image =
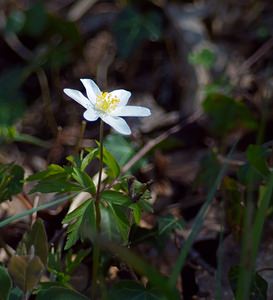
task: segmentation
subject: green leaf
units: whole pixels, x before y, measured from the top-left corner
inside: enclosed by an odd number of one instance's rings
[[[65,288],[59,287],[52,287],[48,289],[40,291],[37,296],[36,300],[46,300],[50,299],[67,300],[88,300],[88,298],[73,290]]]
[[[0,300],[7,300],[9,299],[10,291],[12,286],[12,282],[10,277],[7,271],[4,267],[0,266],[0,285],[1,287]]]
[[[203,49],[197,52],[194,52],[190,53],[189,58],[189,62],[195,65],[201,65],[208,69],[212,67],[213,67],[214,64],[216,60],[216,55],[210,50],[206,48]]]
[[[128,212],[128,210],[126,211],[119,206],[109,203],[107,207],[101,205],[101,217],[102,221],[101,226],[101,234],[108,240],[109,240],[127,243],[129,234],[130,226],[128,218],[126,212]]]
[[[111,203],[117,205],[129,207],[128,206],[133,203],[132,202],[129,197],[120,192],[116,191],[109,190],[107,191],[103,191],[101,194],[101,198],[109,203]]]
[[[12,256],[12,258],[11,258],[8,266],[8,270],[15,282],[25,293],[28,292],[32,291],[32,290],[38,283],[41,277],[42,273],[44,269],[44,266],[42,262],[38,256],[33,256],[33,257],[29,255],[30,256]]]
[[[30,181],[38,181],[36,185],[32,189],[30,192],[31,193],[37,192],[46,193],[63,192],[80,191],[83,189],[78,183],[74,183],[70,181],[73,170],[71,167],[62,167],[58,165],[53,164],[48,166],[47,170],[42,171],[28,177],[27,180]]]
[[[253,273],[252,276],[252,281],[250,289],[249,298],[249,300],[266,300],[267,298],[267,291],[268,285],[266,281],[257,273]],[[239,280],[240,267],[236,266],[230,269],[229,274],[229,279],[234,295],[238,287],[237,286],[238,278]]]
[[[106,137],[106,138],[104,142],[105,147],[107,148],[109,152],[113,155],[117,162],[121,167],[125,165],[136,153],[138,149],[137,148],[130,140],[119,134],[111,134]],[[145,158],[141,158],[128,172],[134,173],[142,167],[147,164],[147,159]]]
[[[127,192],[129,197],[130,197],[132,204],[134,203],[138,203],[141,209],[148,212],[153,212],[153,210],[152,206],[150,202],[151,198],[151,194],[149,190],[149,184],[139,182],[132,176],[128,176],[127,179]],[[130,207],[134,207],[131,204]]]
[[[161,15],[156,11],[139,11],[131,6],[127,6],[121,13],[116,20],[113,27],[114,35],[117,43],[118,49],[118,53],[121,57],[126,58],[130,56],[144,41],[148,40],[152,41],[156,41],[160,39],[162,35],[163,25],[163,20]]]
[[[48,241],[46,232],[43,221],[41,219],[37,219],[35,223],[32,226],[31,231],[27,234],[26,239],[26,247],[29,254],[30,252],[32,247],[34,247],[34,254],[38,256],[41,260],[45,267],[47,265],[48,251]]]
[[[31,189],[30,193],[38,192],[45,193],[56,193],[60,192],[60,193],[76,191],[81,191],[82,189],[81,187],[77,185],[67,181],[69,179],[65,178],[62,178],[56,175],[52,176],[46,180],[42,180],[35,185],[34,188]]]
[[[172,231],[177,229],[179,230],[183,229],[185,225],[183,220],[182,219],[178,219],[171,215],[166,215],[168,216],[160,217],[158,219],[158,233],[159,235],[163,235],[167,234],[167,235]]]
[[[247,149],[247,158],[251,166],[258,172],[265,177],[267,177],[270,173],[269,169],[266,162],[266,150],[260,146],[258,145],[249,145]]]
[[[32,37],[36,37],[42,34],[46,27],[47,23],[47,13],[46,13],[44,5],[42,1],[37,1],[30,9],[26,11],[25,15],[26,17],[25,22],[23,28],[23,32],[28,35]]]
[[[6,26],[5,30],[9,33],[10,32],[16,33],[20,32],[24,25],[25,21],[26,18],[24,13],[20,10],[13,10],[9,15],[6,22]]]
[[[67,46],[67,50],[71,50],[71,46],[79,47],[81,43],[81,34],[76,23],[72,21],[69,21],[62,17],[60,17],[55,14],[49,14],[48,17],[48,30],[52,36],[53,35],[57,33],[62,38],[62,42]]]
[[[118,164],[112,154],[104,147],[103,148],[103,163],[108,167],[107,171],[107,175],[111,178],[114,179],[118,177],[120,173],[120,168]],[[100,152],[99,150],[96,154],[98,159],[99,159],[99,152]],[[97,141],[98,147],[100,147],[100,145]]]
[[[52,164],[48,166],[47,170],[42,171],[32,175],[27,178],[28,181],[33,181],[43,179],[45,179],[49,177],[54,175],[65,174],[65,169],[62,167],[56,164]]]
[[[6,200],[11,198],[11,196],[15,195],[21,192],[23,186],[24,172],[23,168],[17,165],[13,164],[0,164],[0,202],[2,202]]]
[[[157,289],[153,288],[146,288],[142,285],[136,282],[127,280],[124,280],[114,285],[111,289],[109,293],[109,295],[107,299],[116,300],[149,300],[167,300],[167,298],[160,293]]]
[[[227,96],[220,94],[209,94],[203,102],[203,109],[210,119],[211,123],[211,128],[215,133],[221,137],[237,127],[243,127],[249,129],[257,129],[257,123],[252,114],[246,105],[242,102],[236,100]]]
[[[66,257],[66,263],[65,272],[68,274],[70,274],[78,267],[85,257],[87,257],[90,253],[90,249],[80,249],[76,254],[71,251],[70,251]]]
[[[96,189],[95,185],[93,181],[87,173],[78,168],[73,168],[73,171],[72,176],[81,186],[85,191],[90,193],[94,195],[96,193]]]
[[[15,121],[20,118],[23,114],[25,110],[26,105],[25,104],[25,98],[20,90],[21,86],[26,78],[30,75],[30,68],[26,67],[15,67],[3,72],[0,76],[0,126],[10,126],[14,125]]]
[[[12,289],[8,300],[22,300],[23,296],[23,294],[22,290],[21,290],[17,287],[16,287]]]
[[[81,169],[83,172],[92,161],[94,159],[98,152],[98,149],[86,149],[88,152],[88,154],[82,159],[81,164]]]
[[[132,208],[134,220],[136,224],[139,224],[141,220],[141,211],[142,213],[141,207],[139,203],[134,203],[130,205],[131,210]]]
[[[67,230],[67,239],[65,249],[66,250],[72,247],[79,239],[83,240],[87,238],[91,239],[93,231],[95,227],[94,206],[93,201],[87,200],[74,210],[65,216],[62,222],[64,224],[69,223]]]
[[[104,144],[111,153],[113,155],[120,166],[124,166],[128,161],[135,153],[136,152],[132,144],[125,138],[122,135],[118,134],[111,134],[106,137]]]

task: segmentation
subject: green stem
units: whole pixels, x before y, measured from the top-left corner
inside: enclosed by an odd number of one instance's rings
[[[103,122],[101,119],[100,126],[100,136],[99,134],[100,151],[99,168],[98,181],[96,194],[95,201],[95,206],[96,226],[96,234],[99,235],[101,228],[101,220],[100,201],[101,181],[102,181],[103,159]],[[98,275],[99,262],[100,254],[100,249],[98,244],[94,238],[93,249],[93,266],[92,275],[93,281],[91,293],[91,299],[95,299],[95,298],[98,282],[97,283]]]
[[[95,202],[96,220],[96,225],[97,233],[101,232],[100,231],[100,229],[101,217],[99,203],[100,205],[100,198],[101,182],[103,166],[103,122],[101,119],[100,126],[100,137],[99,135],[100,151],[99,168],[98,181],[96,195]]]

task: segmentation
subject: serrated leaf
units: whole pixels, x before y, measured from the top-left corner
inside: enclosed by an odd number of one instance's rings
[[[28,177],[27,180],[30,181],[34,181],[42,179],[45,179],[49,177],[54,175],[58,175],[62,174],[65,175],[66,173],[64,168],[56,164],[50,164],[47,169],[43,171],[41,171]]]
[[[138,181],[133,177],[129,177],[128,180],[128,194],[130,198],[132,203],[138,203],[141,209],[148,212],[153,212],[153,209],[151,203],[150,205],[151,194],[149,190],[149,186],[148,184],[144,184]]]
[[[129,222],[128,217],[126,213],[122,207],[108,203],[108,207],[103,207],[105,206],[101,205],[101,215],[102,219],[101,228],[101,234],[105,236],[107,239],[120,242],[121,241],[122,241],[127,244],[129,234],[130,226]]]
[[[10,293],[12,285],[12,282],[10,277],[7,271],[4,267],[0,266],[0,288],[1,286],[0,300],[8,300],[9,298]]]
[[[81,187],[73,183],[69,182],[68,182],[66,178],[61,178],[58,176],[52,176],[46,180],[42,180],[37,183],[31,190],[30,193],[40,192],[43,193],[59,193],[81,191],[82,189]]]
[[[85,191],[91,193],[91,194],[95,194],[96,193],[96,189],[95,185],[93,181],[88,174],[81,170],[82,169],[77,168],[73,168],[73,171],[72,176],[81,186]]]
[[[23,186],[24,172],[23,168],[17,165],[13,164],[0,164],[0,203],[6,200],[11,198],[11,196],[15,195],[21,192]]]
[[[106,201],[108,202],[116,205],[127,206],[127,207],[132,203],[129,197],[125,195],[124,194],[117,191],[107,190],[109,191],[103,191],[101,194],[101,198]]]
[[[71,223],[68,225],[67,232],[67,239],[65,247],[65,251],[66,250],[70,248],[80,239],[82,240],[86,238],[90,238],[90,234],[92,233],[94,228],[92,224],[88,223],[87,227],[89,226],[88,230],[88,234],[85,232],[87,232],[86,227],[86,222],[88,222],[90,218],[94,218],[91,216],[94,214],[93,209],[93,202],[89,199],[82,204],[77,208],[68,214],[66,216],[63,220],[62,223],[66,224],[67,223]]]
[[[90,200],[87,200],[82,203],[82,204],[72,211],[68,213],[65,217],[62,222],[64,224],[66,224],[72,221],[77,218],[77,219],[81,218],[83,214],[86,209],[86,208],[89,204]]]
[[[50,299],[67,300],[88,300],[88,298],[73,290],[65,288],[59,287],[52,287],[48,289],[40,291],[37,296],[36,300],[46,300]]]
[[[124,280],[114,285],[111,289],[108,295],[107,300],[140,300],[167,300],[166,297],[161,294],[157,289],[153,288],[146,288],[142,285],[136,282],[127,280],[126,281]]]
[[[52,164],[45,170],[37,173],[28,177],[27,180],[30,181],[37,181],[36,185],[31,189],[30,193],[38,192],[45,193],[52,193],[77,191],[81,191],[83,189],[78,183],[70,182],[71,174],[74,168],[68,167],[62,167],[58,165]]]
[[[44,269],[44,266],[42,262],[38,256],[30,257],[32,256],[12,256],[12,258],[11,258],[8,266],[8,270],[17,285],[25,292],[30,292],[38,283],[41,277],[42,273]]]

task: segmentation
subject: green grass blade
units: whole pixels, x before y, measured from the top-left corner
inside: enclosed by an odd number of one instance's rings
[[[49,148],[51,147],[51,143],[46,141],[44,141],[36,137],[26,134],[17,133],[14,138],[14,141],[27,143],[35,145],[41,147],[45,148]]]
[[[219,244],[217,256],[217,268],[215,277],[216,283],[215,299],[217,300],[221,300],[222,298],[222,284],[221,286],[222,278],[222,274],[223,270],[222,266],[223,256],[223,245],[222,245],[224,237],[224,215],[220,217],[222,218],[221,225],[219,241]]]
[[[265,193],[262,198],[262,200],[258,209],[256,215],[254,223],[253,238],[253,259],[257,259],[256,258],[261,240],[264,225],[268,209],[272,198],[273,188],[273,171],[269,177],[269,178]]]
[[[179,256],[171,275],[169,279],[169,285],[175,287],[176,285],[177,279],[179,276],[180,272],[184,265],[189,252],[195,239],[200,231],[209,208],[213,200],[219,186],[226,171],[227,167],[227,162],[222,167],[216,179],[214,184],[208,194],[205,202],[202,207],[199,211],[196,218],[191,232],[188,238],[182,248]],[[231,156],[237,144],[237,141],[233,146],[228,155],[228,159]]]
[[[249,295],[251,284],[252,277],[254,270],[257,255],[260,244],[267,212],[272,198],[273,190],[273,171],[269,177],[265,192],[264,193],[261,198],[260,205],[258,209],[254,218],[253,228],[245,228],[248,232],[249,239],[244,239],[242,247],[242,256],[241,265],[242,267],[239,274],[238,284],[236,292],[236,300],[245,300],[249,299]],[[248,234],[245,231],[244,234]]]
[[[56,205],[60,204],[77,195],[76,193],[74,194],[72,194],[57,198],[49,203],[43,204],[37,207],[27,210],[23,212],[7,218],[0,222],[0,228],[1,228],[13,222],[23,218],[36,212],[41,210],[49,208]]]

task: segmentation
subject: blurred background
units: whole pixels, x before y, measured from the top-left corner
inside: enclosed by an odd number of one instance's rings
[[[261,107],[261,97],[267,97],[272,91],[271,67],[273,18],[271,1],[215,1],[93,1],[89,0],[73,1],[19,1],[1,1],[1,33],[0,121],[1,127],[6,128],[15,126],[17,130],[45,140],[55,138],[59,127],[64,131],[75,130],[80,125],[82,110],[64,96],[62,91],[64,87],[82,89],[79,78],[93,78],[101,88],[109,90],[119,87],[125,88],[133,92],[133,103],[142,103],[153,109],[153,115],[158,117],[144,120],[142,124],[136,124],[136,132],[151,132],[168,127],[197,111],[202,111],[201,102],[209,96],[214,97],[216,93],[233,97],[238,97],[257,113],[255,106]],[[90,137],[95,137],[97,130],[93,124],[87,127]],[[233,124],[219,125],[217,131],[229,129]],[[3,138],[10,132],[2,131]],[[244,120],[250,126],[251,120]],[[208,102],[205,109],[210,110]],[[74,136],[76,132],[67,135]]]
[[[148,158],[138,157],[139,162],[133,170],[142,181],[153,180],[152,189],[156,215],[146,217],[144,227],[152,226],[155,216],[169,212],[190,222],[196,215],[204,200],[204,195],[215,179],[222,156],[240,136],[233,167],[245,163],[244,153],[249,143],[273,141],[272,97],[273,87],[273,1],[244,0],[240,1],[226,0],[167,1],[161,0],[140,1],[52,0],[45,1],[1,0],[0,5],[0,26],[1,30],[0,51],[0,163],[8,163],[14,161],[23,166],[29,174],[44,169],[50,163],[65,163],[65,157],[74,152],[81,138],[81,146],[91,146],[90,139],[98,139],[98,123],[82,124],[83,108],[63,94],[64,87],[84,91],[79,78],[91,78],[104,90],[123,88],[133,92],[129,103],[150,107],[153,117],[140,119],[132,118],[128,120],[134,134],[129,139],[111,133],[110,127],[105,126],[106,144],[123,165],[142,148],[147,147]],[[188,265],[182,275],[184,282],[184,296],[205,295],[214,289],[212,271],[216,266],[216,256],[220,228],[221,204],[216,201],[203,230],[195,245],[198,255],[191,258],[202,265],[203,269],[199,271]],[[153,253],[153,247],[139,248],[163,272],[168,273],[169,265],[175,255],[173,246],[166,249],[166,260],[162,262]],[[236,232],[240,221],[233,223],[233,208],[226,210],[228,227]],[[226,255],[238,248],[229,240],[226,245]],[[9,239],[17,241],[23,230],[9,233]],[[199,279],[198,284],[191,280],[191,276]],[[269,257],[263,253],[264,260]]]

